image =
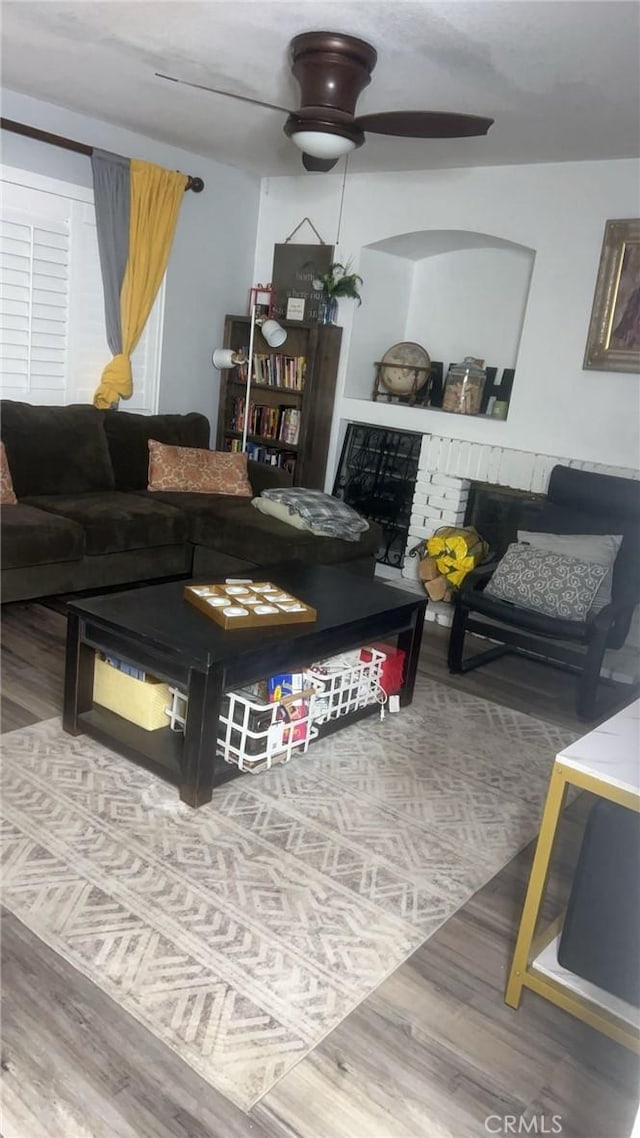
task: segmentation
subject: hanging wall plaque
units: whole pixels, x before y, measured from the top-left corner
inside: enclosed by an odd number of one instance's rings
[[[313,281],[327,273],[333,261],[334,249],[332,245],[319,244],[307,245],[286,243],[275,245],[272,276],[273,301],[272,306],[272,314],[276,319],[297,320],[306,323],[318,322],[322,300],[322,292],[313,289]],[[289,301],[299,302],[290,306]]]

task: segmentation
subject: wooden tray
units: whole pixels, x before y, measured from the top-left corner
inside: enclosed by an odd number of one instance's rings
[[[184,599],[197,608],[224,629],[251,628],[315,621],[317,617],[316,610],[273,583],[266,581],[257,582],[243,580],[208,584],[189,585],[184,588]]]

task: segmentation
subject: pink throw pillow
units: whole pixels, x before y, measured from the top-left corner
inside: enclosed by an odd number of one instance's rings
[[[0,443],[0,505],[7,505],[17,504],[17,499],[14,490],[9,466],[4,443]]]
[[[148,442],[149,453],[148,490],[153,491],[171,491],[218,494],[252,497],[253,491],[247,473],[247,457],[245,453],[221,452],[164,444],[150,438]]]

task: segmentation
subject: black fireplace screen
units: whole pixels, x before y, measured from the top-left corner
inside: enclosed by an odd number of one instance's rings
[[[402,567],[407,542],[422,436],[415,433],[350,423],[347,430],[332,494],[350,505],[366,518],[379,524],[383,531],[383,541],[377,555],[377,562],[395,567]]]
[[[545,499],[546,495],[482,483],[472,482],[469,489],[469,495],[464,524],[473,526],[484,540],[488,542],[492,553],[500,559],[505,553],[509,544],[516,541],[518,529],[536,529],[536,514]]]

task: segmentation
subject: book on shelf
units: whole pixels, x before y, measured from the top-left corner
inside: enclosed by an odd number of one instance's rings
[[[279,408],[271,405],[259,404],[250,404],[249,429],[250,433],[266,438],[277,439],[281,413]]]
[[[291,452],[277,448],[273,448],[266,445],[248,441],[246,451],[248,459],[259,462],[278,467],[287,471],[293,475],[295,470],[297,455]]]
[[[249,404],[248,419],[248,433],[266,439],[271,439],[294,446],[298,445],[301,419],[301,408],[282,405],[263,404],[252,400]],[[230,432],[242,433],[244,429],[245,413],[245,397],[234,397],[231,401],[229,414],[225,429]]]
[[[294,391],[303,391],[307,364],[306,357],[302,356],[295,357],[276,354],[254,354],[252,382],[258,385],[274,387],[281,387]],[[235,373],[236,380],[247,383],[247,364],[236,366]]]
[[[117,657],[102,653],[99,654],[100,659],[115,669],[138,680],[145,681],[148,674],[144,670],[126,662]]]
[[[229,430],[242,432],[244,428],[245,402],[244,397],[235,397],[231,399],[230,408],[230,412],[227,427]]]
[[[301,413],[299,408],[295,407],[283,407],[281,409],[278,433],[278,437],[280,441],[293,445],[297,445],[299,441],[300,419]]]

